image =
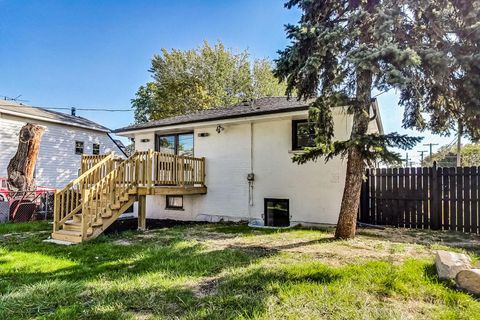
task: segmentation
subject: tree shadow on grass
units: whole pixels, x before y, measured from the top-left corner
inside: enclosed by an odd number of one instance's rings
[[[156,242],[127,245],[114,245],[112,239],[104,238],[81,245],[68,247],[39,243],[31,246],[8,243],[3,246],[6,250],[6,255],[19,253],[19,256],[31,254],[35,254],[41,260],[43,255],[46,261],[65,261],[72,265],[45,272],[41,270],[42,266],[26,264],[3,271],[0,280],[0,293],[7,293],[25,285],[32,285],[44,281],[55,281],[86,282],[100,278],[106,281],[126,277],[138,277],[145,273],[158,272],[175,277],[208,277],[219,273],[226,268],[232,268],[246,266],[260,259],[276,254],[276,251],[249,251],[233,248],[225,248],[221,250],[207,250],[200,243],[186,242],[180,237],[168,239],[160,244]],[[0,253],[0,261],[8,262]]]
[[[288,270],[268,270],[257,268],[238,274],[231,274],[219,279],[216,288],[211,288],[209,294],[202,298],[199,305],[202,307],[190,311],[189,317],[196,319],[221,319],[261,317],[267,313],[269,309],[272,297],[278,297],[280,293],[281,287],[300,285],[307,283],[315,285],[328,285],[342,279],[342,276],[332,268],[325,267],[305,274],[295,272]]]

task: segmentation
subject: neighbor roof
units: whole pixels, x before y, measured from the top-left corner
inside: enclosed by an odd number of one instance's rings
[[[38,107],[29,106],[12,101],[0,100],[0,113],[8,114],[24,118],[29,118],[42,121],[60,123],[66,125],[74,126],[98,131],[109,132],[111,130],[85,118],[81,117],[53,111]]]
[[[279,97],[266,97],[227,107],[214,108],[201,111],[194,113],[152,121],[146,123],[133,125],[114,130],[115,133],[126,132],[158,127],[163,127],[173,125],[186,124],[207,121],[219,120],[276,113],[290,112],[293,111],[307,110],[309,102],[299,101],[295,98]]]

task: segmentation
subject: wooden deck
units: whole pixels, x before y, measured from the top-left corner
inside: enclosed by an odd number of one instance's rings
[[[137,200],[139,204],[139,228],[145,228],[146,195],[182,195],[207,194],[205,183],[205,159],[160,153],[150,150],[145,152],[137,152],[127,159],[116,158],[113,154],[98,156],[83,156],[81,166],[81,175],[55,194],[54,213],[53,239],[73,242],[77,243],[94,238],[100,234]]]

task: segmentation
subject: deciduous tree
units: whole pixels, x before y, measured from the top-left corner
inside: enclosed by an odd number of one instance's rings
[[[139,123],[193,112],[213,107],[229,106],[242,101],[260,97],[284,95],[286,86],[278,81],[273,75],[271,62],[263,59],[251,61],[248,51],[234,52],[225,48],[223,44],[219,42],[212,46],[206,42],[199,48],[185,51],[174,49],[170,51],[163,49],[161,55],[155,55],[152,61],[152,66],[150,70],[153,80],[140,87],[131,103],[135,112],[135,121]]]

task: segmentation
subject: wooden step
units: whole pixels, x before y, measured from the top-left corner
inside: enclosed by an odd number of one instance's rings
[[[108,218],[109,218],[114,214],[111,209],[107,208],[109,209],[106,209],[103,213],[102,211],[101,217],[105,219]]]
[[[119,203],[113,203],[115,204],[110,204],[110,208],[113,210],[117,210],[121,208],[121,204]]]
[[[123,195],[119,197],[119,200],[123,202],[125,202],[129,201],[130,197],[130,195],[128,194],[124,195]]]
[[[76,231],[80,232],[82,227],[81,224],[82,223],[74,222],[73,220],[69,220],[63,225],[63,229],[69,231]],[[102,219],[98,219],[101,221],[95,221],[92,225],[93,228],[103,226]],[[87,234],[91,234],[93,232],[92,228],[88,228],[87,233]]]
[[[52,236],[52,239],[64,241],[70,241],[68,242],[78,243],[82,242],[82,237],[81,232],[77,231],[59,230],[60,231],[53,232],[51,236]]]
[[[82,216],[81,213],[76,213],[78,214],[73,215],[73,221],[77,223],[81,223]]]

